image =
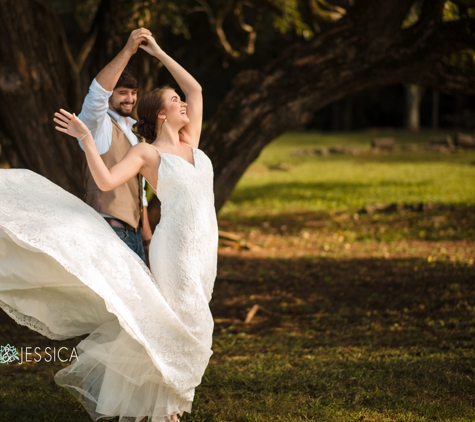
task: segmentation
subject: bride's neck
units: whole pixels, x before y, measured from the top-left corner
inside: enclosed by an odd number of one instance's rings
[[[172,146],[178,146],[180,143],[180,134],[178,130],[171,128],[169,124],[168,126],[166,124],[162,126],[162,129],[155,139],[154,144],[156,143],[161,144],[166,144]]]

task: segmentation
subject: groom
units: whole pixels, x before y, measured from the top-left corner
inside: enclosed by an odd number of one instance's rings
[[[138,81],[133,70],[128,64],[130,59],[137,51],[140,44],[145,40],[143,34],[151,35],[150,31],[142,28],[133,31],[121,52],[107,65],[101,70],[91,84],[80,114],[78,116],[90,129],[99,153],[108,168],[114,166],[139,140],[133,132],[132,128],[136,121],[130,117],[137,100]],[[132,179],[113,190],[106,192],[100,190],[95,183],[87,164],[83,168],[83,181],[85,189],[85,202],[101,214],[116,233],[130,248],[146,262],[145,254],[148,250],[152,234],[148,219],[147,206],[143,180],[141,176]],[[83,149],[79,139],[79,146]]]

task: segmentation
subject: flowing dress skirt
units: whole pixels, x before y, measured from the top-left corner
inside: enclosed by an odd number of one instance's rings
[[[0,307],[16,321],[54,340],[60,340],[90,333],[77,347],[78,359],[55,375],[55,380],[78,398],[94,420],[119,416],[119,420],[139,420],[147,415],[152,422],[166,422],[166,416],[176,413],[190,412],[195,388],[200,382],[211,355],[211,339],[213,323],[208,305],[210,294],[204,298],[202,286],[187,284],[187,295],[195,296],[200,304],[191,311],[202,313],[196,316],[201,323],[199,329],[189,323],[193,318],[180,315],[166,299],[159,284],[143,263],[118,237],[100,215],[80,200],[44,178],[28,170],[0,170]],[[155,234],[152,243],[160,243]],[[155,263],[156,271],[160,273],[160,265]]]

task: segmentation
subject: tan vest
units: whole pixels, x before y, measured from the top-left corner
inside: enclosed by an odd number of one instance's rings
[[[83,180],[85,191],[85,202],[97,211],[108,215],[127,223],[133,227],[138,228],[141,220],[142,212],[142,178],[140,174],[127,182],[110,191],[101,191],[98,187],[93,178],[89,168],[86,162],[83,168]],[[101,156],[105,164],[109,169],[121,160],[132,146],[130,142],[115,120],[111,117],[112,125],[112,142],[109,150]]]

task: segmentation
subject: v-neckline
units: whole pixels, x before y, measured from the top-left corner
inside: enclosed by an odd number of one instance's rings
[[[180,156],[176,154],[173,154],[160,152],[161,155],[165,155],[178,157],[180,159],[191,166],[196,169],[196,163],[195,152],[195,148],[194,148],[190,146],[190,147],[192,150],[193,163],[191,163],[187,160]]]
[[[195,169],[196,169],[196,161],[195,152],[196,148],[190,147],[192,150],[192,155],[194,163],[194,164],[191,163],[182,157],[178,155],[174,154],[160,152],[157,148],[152,145],[151,146],[158,151],[160,155],[165,155],[178,157],[180,159],[191,166]],[[157,182],[157,188],[154,188],[152,184],[144,177],[144,178],[147,182],[152,188],[155,192],[155,195],[157,195],[158,184],[160,179],[160,170],[162,166],[161,162],[158,167]]]

